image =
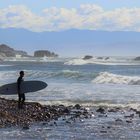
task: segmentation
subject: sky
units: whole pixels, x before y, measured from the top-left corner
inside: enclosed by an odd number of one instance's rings
[[[0,0],[0,28],[23,28],[34,32],[55,31],[63,31],[71,29],[89,30],[106,31],[129,31],[140,32],[140,0]],[[116,48],[114,49],[112,45],[112,51],[117,50],[114,52],[121,52],[121,50]],[[102,51],[98,47],[95,50]]]
[[[58,31],[67,30],[72,28],[81,29],[96,30],[119,31],[135,31],[140,32],[140,0],[0,0],[0,28],[7,28],[11,27],[18,28],[24,28],[33,31],[37,32],[48,31]]]

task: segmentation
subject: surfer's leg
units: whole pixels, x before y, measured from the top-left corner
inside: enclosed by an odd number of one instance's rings
[[[18,109],[22,108],[21,107],[21,96],[22,95],[18,94],[19,99],[18,100]]]
[[[22,97],[22,101],[24,104],[25,100],[25,94],[23,94]]]
[[[21,106],[22,108],[25,101],[25,94],[22,94],[22,97]]]

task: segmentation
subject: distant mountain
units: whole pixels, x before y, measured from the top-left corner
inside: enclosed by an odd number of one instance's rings
[[[3,57],[15,57],[16,55],[27,56],[28,56],[27,52],[22,51],[18,50],[14,50],[14,49],[4,44],[1,44],[0,47],[0,56]]]
[[[124,53],[128,52],[124,50],[131,50],[130,51],[128,55],[132,53],[136,53],[137,56],[138,54],[138,50],[136,49],[140,48],[140,32],[126,32],[118,31],[114,32],[102,31],[80,30],[73,29],[65,31],[57,32],[33,32],[23,29],[7,28],[9,29],[0,29],[0,44],[9,44],[7,45],[12,46],[16,49],[20,49],[31,53],[37,50],[49,50],[55,52],[59,54],[67,54],[71,53],[76,54],[81,53],[90,54],[87,52],[91,52],[93,54],[106,54],[109,52],[113,52],[118,54],[123,52],[124,51]]]

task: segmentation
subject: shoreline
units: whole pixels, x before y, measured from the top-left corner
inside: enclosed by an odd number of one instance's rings
[[[18,101],[14,100],[7,99],[3,98],[0,98],[0,128],[10,127],[15,126],[20,126],[24,128],[26,127],[28,129],[31,124],[39,122],[48,122],[54,120],[58,120],[58,118],[65,116],[71,116],[72,118],[76,117],[81,117],[82,114],[82,117],[86,118],[91,115],[90,114],[86,109],[78,104],[77,104],[74,106],[55,105],[41,105],[40,103],[36,102],[25,102],[23,109],[18,109]]]
[[[39,129],[43,130],[37,135],[40,137],[46,133],[47,127],[49,131],[48,133],[56,132],[60,132],[60,130],[67,128],[67,132],[71,131],[73,136],[74,134],[78,138],[81,132],[80,138],[87,138],[85,137],[91,138],[94,136],[96,140],[104,138],[105,139],[122,139],[136,138],[140,137],[139,131],[140,129],[140,113],[139,109],[135,109],[130,107],[122,107],[116,106],[114,107],[100,106],[84,107],[78,104],[69,106],[59,105],[42,105],[36,102],[26,102],[23,109],[19,110],[17,106],[17,100],[11,100],[3,98],[0,98],[0,128],[11,128],[15,127],[20,129],[27,130],[29,129],[28,133],[30,136],[30,132],[34,131],[33,126],[37,124],[41,125]],[[61,135],[67,137],[71,137],[62,131]],[[70,128],[77,130],[78,131],[72,131]],[[22,136],[22,131],[21,134]]]

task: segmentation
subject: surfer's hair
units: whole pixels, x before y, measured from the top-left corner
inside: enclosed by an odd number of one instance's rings
[[[20,75],[25,73],[23,72],[25,71],[20,71],[19,73]]]

